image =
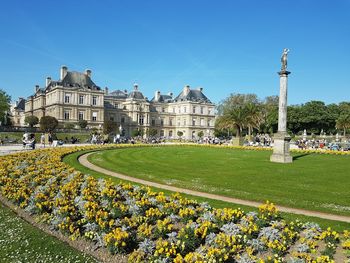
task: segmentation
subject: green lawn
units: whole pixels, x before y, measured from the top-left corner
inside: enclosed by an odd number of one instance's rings
[[[5,207],[0,202],[0,262],[77,262],[99,262],[94,259],[72,248],[67,244],[43,232],[20,218],[13,212],[9,208]]]
[[[330,226],[333,229],[337,231],[341,231],[349,228],[349,224],[344,222],[335,221],[323,219],[319,218],[293,214],[287,213],[282,213],[283,218],[289,221],[295,220],[297,219],[304,222],[313,222],[317,223],[324,229]],[[96,178],[103,178],[108,180],[112,180],[114,183],[127,182],[114,177],[109,176],[89,169],[81,165],[77,160],[79,156],[90,151],[81,151],[65,156],[63,161],[78,170],[84,173],[92,176]],[[212,206],[218,208],[230,207],[231,208],[240,208],[246,211],[257,211],[257,208],[220,201],[183,194],[182,195],[190,199],[194,199],[200,202],[207,202]],[[161,191],[168,195],[172,194],[172,192],[165,190],[159,189],[152,187],[152,190],[157,191]],[[136,183],[131,182],[132,184],[137,185]]]
[[[305,155],[297,154],[295,161],[291,164],[270,163],[269,158],[272,152],[266,151],[236,150],[235,149],[182,146],[173,146],[171,147],[151,147],[108,150],[90,155],[89,160],[94,164],[128,175],[165,184],[238,198],[263,202],[269,200],[277,204],[286,206],[333,213],[344,215],[350,215],[350,156],[340,156],[311,154]]]

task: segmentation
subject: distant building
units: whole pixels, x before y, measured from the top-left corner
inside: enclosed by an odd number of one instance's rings
[[[25,126],[25,121],[24,123],[25,115],[25,99],[21,97],[19,97],[17,101],[13,104],[11,105],[10,110],[10,117],[9,115],[12,125],[12,126],[19,127]]]
[[[172,93],[162,95],[160,91],[156,91],[154,97],[150,100],[142,94],[136,83],[132,91],[120,90],[109,92],[108,88],[102,89],[93,82],[91,78],[91,70],[86,70],[85,73],[73,72],[68,71],[67,67],[63,66],[60,72],[60,79],[52,82],[51,78],[47,78],[45,87],[43,89],[36,85],[34,95],[30,96],[25,104],[25,115],[36,115],[39,119],[43,116],[47,115],[55,117],[63,127],[66,123],[72,123],[76,124],[80,120],[87,120],[89,128],[94,127],[100,128],[106,120],[113,121],[126,136],[130,136],[135,129],[140,130],[146,135],[150,129],[157,129],[157,136],[162,136],[170,138],[177,138],[178,131],[184,133],[182,137],[187,139],[196,138],[201,130],[205,136],[213,136],[215,117],[214,109],[215,105],[204,95],[201,88],[195,89],[185,86],[180,94],[175,98]]]

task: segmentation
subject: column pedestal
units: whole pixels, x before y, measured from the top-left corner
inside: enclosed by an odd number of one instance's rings
[[[273,153],[270,158],[271,163],[272,162],[283,163],[291,163],[293,162],[293,158],[290,154],[289,150],[290,146],[290,142],[291,138],[287,133],[283,132],[277,132],[274,136],[274,144]]]

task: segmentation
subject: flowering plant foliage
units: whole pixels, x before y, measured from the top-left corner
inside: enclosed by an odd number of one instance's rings
[[[274,204],[267,202],[260,207],[258,213],[252,212],[246,213],[240,209],[215,209],[207,204],[184,198],[178,193],[168,196],[161,192],[154,192],[150,188],[123,183],[114,184],[110,181],[96,178],[82,174],[62,162],[62,156],[78,151],[103,149],[102,146],[59,148],[26,152],[0,157],[0,194],[49,225],[54,229],[68,235],[73,239],[81,238],[91,241],[98,247],[105,247],[112,253],[128,253],[130,262],[300,262],[333,262],[337,247],[350,254],[350,235],[348,230],[341,234],[329,229],[322,231],[318,225],[313,223],[289,222],[282,219]],[[117,147],[137,147],[139,146],[123,145]]]

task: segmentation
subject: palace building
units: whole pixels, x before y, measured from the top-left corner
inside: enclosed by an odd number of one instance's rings
[[[48,76],[45,87],[41,88],[36,84],[34,94],[25,101],[25,116],[34,115],[40,118],[46,115],[55,117],[63,128],[68,123],[76,124],[81,120],[86,120],[89,127],[101,128],[105,120],[114,121],[126,136],[131,136],[133,130],[140,130],[146,135],[150,129],[157,130],[157,136],[172,138],[178,138],[178,132],[182,132],[182,138],[196,138],[201,131],[204,136],[212,136],[214,131],[215,114],[214,110],[215,106],[203,93],[202,88],[192,89],[187,84],[176,98],[173,93],[163,94],[159,91],[155,92],[154,97],[150,100],[140,91],[138,85],[134,84],[133,91],[119,90],[109,92],[108,88],[102,89],[92,81],[92,70],[87,70],[83,73],[72,71],[68,71],[68,67],[62,66],[60,72],[60,77],[59,81],[54,81]]]

